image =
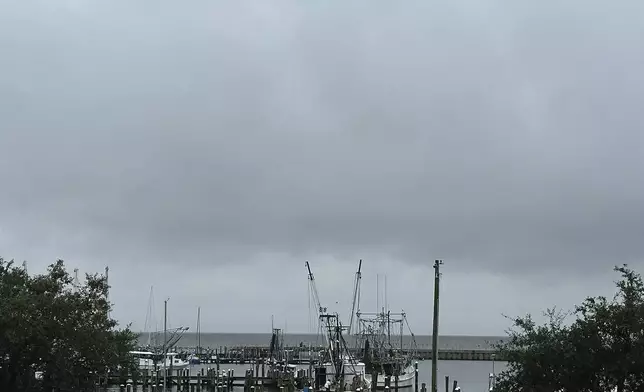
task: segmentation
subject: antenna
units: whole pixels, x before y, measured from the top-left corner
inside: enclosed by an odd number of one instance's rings
[[[377,301],[376,311],[380,312],[380,292],[379,288],[380,280],[380,276],[381,275],[377,274],[377,293],[376,297]]]
[[[387,284],[387,275],[385,275],[384,278],[384,298],[383,302],[385,312],[389,311],[388,310],[388,303]]]

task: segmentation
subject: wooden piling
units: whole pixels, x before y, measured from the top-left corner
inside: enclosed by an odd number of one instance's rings
[[[419,375],[418,368],[418,364],[417,360],[414,364],[415,373],[414,378],[414,390],[415,392],[419,392]]]
[[[454,380],[453,383],[453,387],[452,391],[454,392],[455,391],[460,390],[460,388],[458,388],[458,384],[457,380]]]
[[[446,375],[445,378],[445,392],[450,392],[450,380],[449,375]]]
[[[255,386],[255,390],[257,391],[259,384],[259,369],[260,365],[259,361],[256,360],[255,363],[255,373],[254,371],[255,378],[253,384]]]

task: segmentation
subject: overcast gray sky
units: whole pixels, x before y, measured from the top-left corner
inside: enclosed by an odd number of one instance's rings
[[[375,308],[377,274],[386,275],[390,308],[405,308],[416,333],[431,332],[432,260],[445,259],[441,331],[448,334],[502,334],[508,322],[500,314],[523,314],[554,305],[569,307],[587,295],[609,293],[612,283],[611,266],[625,262],[644,267],[644,44],[644,1],[401,1],[125,1],[0,1],[0,256],[28,261],[34,273],[59,257],[83,272],[101,271],[109,264],[116,318],[143,329],[150,287],[154,284],[159,320],[163,298],[170,297],[170,324],[194,325],[197,306],[202,306],[203,331],[269,331],[271,314],[290,331],[308,332],[307,280],[304,260],[312,262],[323,303],[346,314],[350,307],[353,274],[359,258],[364,258],[363,311]]]

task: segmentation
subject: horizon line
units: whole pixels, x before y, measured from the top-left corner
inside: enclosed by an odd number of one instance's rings
[[[247,335],[272,334],[272,332],[225,332],[219,331],[215,332],[207,331],[201,331],[200,334],[216,334],[239,335]],[[452,337],[507,337],[507,335],[485,335],[477,334],[479,335],[471,334],[440,334],[437,336]],[[284,335],[308,335],[315,336],[319,335],[318,333],[304,332],[283,332]],[[159,333],[164,331],[159,331],[152,332],[148,331],[143,331],[133,332],[141,334],[148,333]],[[413,336],[432,336],[432,334],[413,334]],[[189,329],[183,333],[197,333],[197,331]],[[412,334],[404,333],[403,336],[412,336]]]

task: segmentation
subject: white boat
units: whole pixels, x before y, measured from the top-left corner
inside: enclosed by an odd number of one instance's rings
[[[344,386],[343,390],[347,391],[356,390],[360,388],[372,390],[373,381],[372,375],[365,372],[365,364],[362,362],[356,362],[346,357],[343,363],[343,369],[340,375],[336,377],[334,366],[330,363],[326,363],[321,366],[316,368],[316,376],[318,385],[333,385],[333,389],[338,389],[339,380],[343,377],[342,383]],[[398,389],[403,390],[413,390],[415,381],[415,369],[412,365],[402,370],[398,376]],[[387,383],[387,376],[379,374],[377,378],[376,390],[384,390]],[[395,375],[389,378],[390,390],[394,390],[396,383]]]
[[[334,390],[340,390],[349,391],[356,390],[360,388],[367,388],[371,385],[365,377],[365,364],[361,362],[357,362],[348,356],[344,356],[339,374],[336,375],[336,370],[333,364],[329,362],[317,366],[315,370],[316,384],[320,386],[324,389],[328,388]],[[339,387],[342,383],[342,388]]]
[[[398,389],[407,389],[411,390],[414,386],[415,380],[415,368],[412,366],[407,366],[398,376]],[[384,390],[386,385],[386,377],[380,373],[377,378],[376,390]],[[371,386],[373,382],[371,374],[365,374],[364,377],[369,386]],[[389,382],[390,390],[393,390],[395,386],[395,376],[391,376]]]
[[[148,351],[131,351],[129,352],[138,362],[138,367],[143,370],[155,370],[155,362],[154,360],[156,355],[152,352]],[[178,358],[178,354],[174,352],[170,352],[166,354],[165,361],[159,361],[156,365],[156,369],[170,368],[175,369],[182,369],[189,366],[189,362]]]

